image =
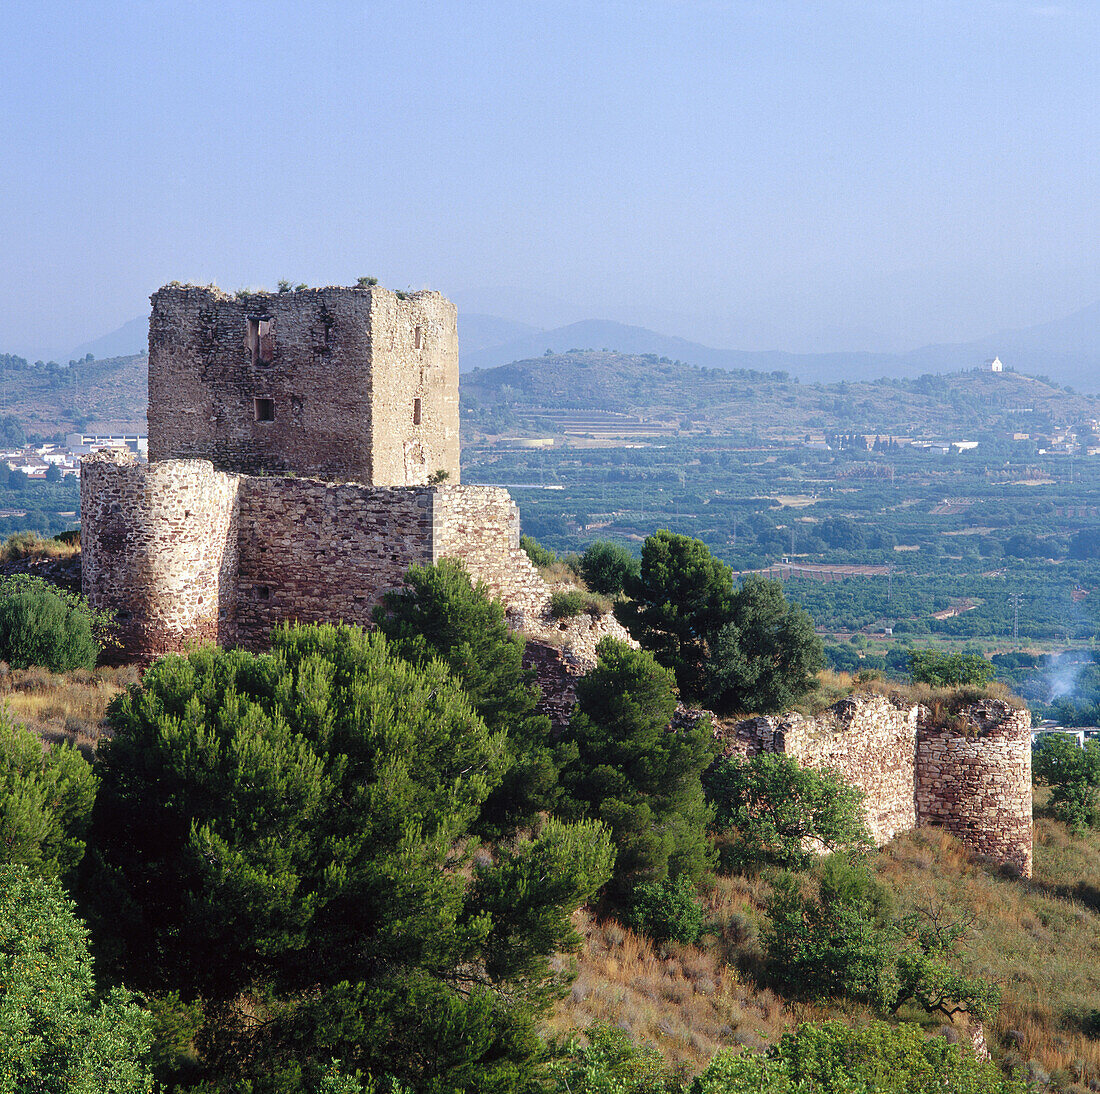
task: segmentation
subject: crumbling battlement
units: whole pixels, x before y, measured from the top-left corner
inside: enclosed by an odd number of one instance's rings
[[[855,694],[812,719],[795,713],[780,716],[758,717],[731,724],[716,723],[716,732],[730,753],[750,756],[765,752],[787,753],[807,767],[832,770],[865,793],[868,829],[876,845],[883,845],[898,834],[926,824],[946,828],[972,849],[1031,876],[1032,865],[1031,713],[992,698],[963,709],[953,729],[935,725],[927,708],[914,704],[903,704],[878,694]]]
[[[372,485],[420,485],[438,470],[459,481],[458,353],[455,305],[435,291],[399,295],[381,287],[304,289],[295,292],[226,294],[217,289],[170,285],[153,294],[149,339],[149,457],[152,463],[168,459],[205,459],[227,472],[291,471],[332,480],[348,479]]]

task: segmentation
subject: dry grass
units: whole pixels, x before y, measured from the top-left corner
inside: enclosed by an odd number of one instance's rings
[[[0,699],[6,702],[14,717],[47,743],[68,740],[89,754],[93,753],[97,742],[106,730],[106,710],[110,701],[130,684],[138,682],[141,673],[133,666],[91,670],[79,670],[64,674],[55,674],[40,668],[7,671],[0,676]]]
[[[949,834],[931,828],[903,836],[872,856],[871,864],[895,894],[898,914],[934,908],[953,918],[975,917],[961,960],[967,970],[990,977],[1002,985],[1003,1005],[986,1033],[995,1056],[1017,1065],[1030,1064],[1052,1075],[1056,1089],[1079,1092],[1100,1089],[1100,831],[1076,839],[1059,823],[1042,817],[1036,823],[1035,878],[1029,882],[974,856]],[[815,1005],[782,998],[762,985],[758,932],[770,889],[764,878],[722,877],[707,902],[712,929],[698,946],[656,945],[613,922],[578,913],[578,927],[585,941],[571,995],[561,1003],[548,1024],[555,1035],[603,1021],[626,1029],[638,1041],[653,1044],[685,1073],[698,1071],[718,1048],[772,1042],[799,1022],[836,1017],[862,1022],[872,1015],[844,1002]],[[908,1009],[899,1016],[937,1031],[945,1020]]]
[[[79,553],[80,549],[79,542],[64,542],[60,540],[43,538],[34,532],[22,532],[11,535],[0,544],[0,563],[12,562],[28,558],[49,558],[68,559]]]

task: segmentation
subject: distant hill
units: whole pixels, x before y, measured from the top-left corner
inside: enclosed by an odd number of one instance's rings
[[[148,331],[149,321],[147,316],[133,319],[114,331],[75,348],[65,360],[80,359],[90,353],[97,358],[112,358],[145,354],[148,347]]]
[[[996,355],[1019,372],[1050,377],[1059,383],[1092,392],[1100,392],[1100,302],[1062,319],[1022,330],[1003,331],[972,342],[928,346],[902,354],[843,352],[820,354],[798,354],[781,351],[750,351],[719,349],[643,328],[605,320],[586,320],[550,330],[528,332],[507,341],[471,348],[462,343],[461,371],[489,368],[542,355],[547,348],[558,354],[574,350],[611,350],[626,354],[655,354],[694,365],[715,368],[789,372],[804,381],[819,382],[909,377],[975,368]]]
[[[536,332],[539,329],[526,324],[492,315],[458,311],[458,328],[460,356],[464,360],[468,354],[474,354],[489,348],[516,341]]]
[[[145,355],[130,355],[87,362],[82,360],[70,367],[18,366],[9,358],[0,359],[0,388],[4,413],[18,418],[27,434],[47,436],[73,431],[120,432],[144,432],[146,427],[147,393],[147,359]]]
[[[1041,434],[1055,423],[1069,423],[1100,417],[1100,397],[1070,394],[1058,386],[1015,372],[998,373],[976,370],[916,378],[822,384],[798,382],[787,373],[695,367],[655,356],[589,351],[542,356],[464,375],[461,389],[464,408],[480,413],[507,411],[516,421],[526,421],[533,432],[552,432],[561,415],[539,411],[606,412],[631,415],[661,423],[687,420],[699,429],[759,431],[762,435],[787,436],[818,431],[944,436],[954,439],[1015,431]]]

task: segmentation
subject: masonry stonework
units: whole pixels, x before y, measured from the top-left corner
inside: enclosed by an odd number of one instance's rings
[[[107,450],[84,458],[81,470],[82,537],[82,587],[92,607],[116,612],[120,652],[137,656],[181,650],[198,642],[232,641],[236,603],[238,528],[236,511],[240,477],[218,472],[207,461],[169,461],[150,467],[139,464],[128,450]]]
[[[797,714],[753,718],[730,724],[716,723],[716,731],[728,753],[750,756],[765,752],[787,753],[806,767],[832,770],[864,792],[868,829],[876,845],[883,845],[898,834],[927,824],[946,828],[974,851],[1032,876],[1032,802],[1030,712],[993,699],[971,705],[956,714],[952,729],[936,725],[928,708],[871,693],[849,696],[813,719]]]
[[[398,295],[383,288],[323,288],[284,293],[226,294],[217,289],[172,285],[153,294],[149,340],[149,457],[152,462],[176,458],[210,460],[218,470],[251,474],[280,471],[380,485],[419,485],[441,470],[454,482],[459,481],[458,356],[455,306],[436,291]]]

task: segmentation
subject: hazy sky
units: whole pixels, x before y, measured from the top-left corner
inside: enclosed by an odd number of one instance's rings
[[[585,316],[616,318],[734,348],[904,348],[1053,319],[1100,298],[1100,1],[930,0],[535,2],[316,2],[5,0],[0,17],[0,352],[62,353],[147,311],[147,294],[170,279],[272,287],[281,276],[314,284],[346,283],[368,273],[389,286],[438,287],[466,307],[548,325]]]

